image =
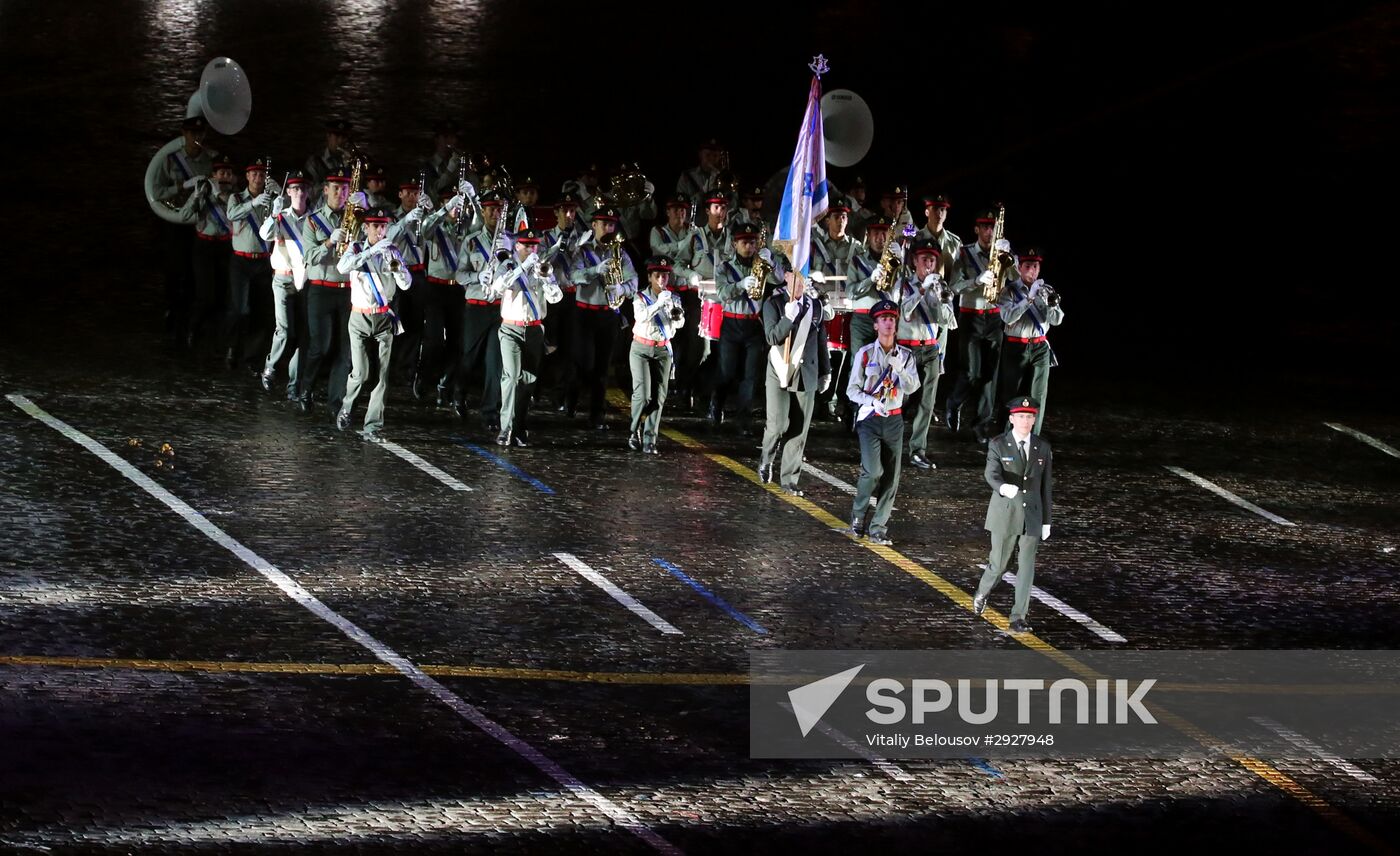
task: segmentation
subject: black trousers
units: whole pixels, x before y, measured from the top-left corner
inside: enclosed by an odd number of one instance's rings
[[[703,350],[703,342],[700,335],[701,321],[701,302],[699,294],[695,289],[676,290],[672,296],[679,299],[685,318],[685,325],[676,332],[672,340],[675,380],[673,393],[695,393],[697,389],[697,378]]]
[[[218,327],[218,319],[224,304],[229,280],[229,260],[231,256],[230,241],[210,241],[196,238],[192,250],[194,285],[194,299],[189,315],[187,331],[187,342],[192,346],[208,342],[215,337]]]
[[[1000,314],[991,313],[983,314],[961,313],[959,330],[964,331],[965,374],[960,375],[948,402],[949,410],[961,410],[965,402],[971,400],[977,410],[971,424],[980,437],[997,433],[995,397],[999,362],[1004,334]]]
[[[763,366],[768,346],[764,338],[762,324],[757,320],[726,317],[721,328],[720,347],[720,381],[716,388],[714,398],[716,408],[722,410],[731,396],[736,397],[736,405],[741,419],[747,419],[757,386],[765,374]]]
[[[580,305],[578,309],[578,319],[575,357],[581,390],[586,393],[590,423],[597,424],[603,422],[607,380],[614,347],[620,328],[619,314],[606,306],[601,309],[588,309]]]
[[[551,305],[544,321],[547,345],[552,345],[556,350],[546,358],[546,371],[549,378],[548,388],[553,390],[556,403],[565,405],[571,412],[576,409],[578,401],[578,372],[576,354],[578,314],[575,291],[565,291],[559,303]]]
[[[165,330],[167,335],[177,342],[183,342],[189,331],[189,312],[193,301],[194,285],[193,263],[192,256],[194,239],[192,227],[186,224],[175,224],[161,220],[159,226],[160,244],[162,251],[165,286]]]
[[[327,400],[332,416],[340,411],[344,399],[351,362],[348,329],[351,301],[350,289],[308,284],[304,287],[307,295],[307,345],[298,352],[302,355],[302,363],[298,373],[299,395],[303,400],[308,400],[317,384],[319,372],[329,363],[329,377],[327,383]]]
[[[392,303],[405,331],[396,337],[391,357],[390,382],[397,384],[408,384],[417,370],[424,331],[424,305],[428,298],[429,287],[423,270],[410,270],[411,281],[409,290],[397,290]]]
[[[451,388],[454,402],[459,404],[465,400],[465,389],[479,365],[483,373],[480,413],[488,421],[498,421],[501,407],[502,362],[499,332],[501,327],[500,306],[496,304],[471,304],[464,301],[460,304],[459,317],[463,334],[455,385]]]
[[[241,364],[260,364],[268,349],[267,333],[272,314],[270,306],[272,270],[267,259],[248,258],[234,255],[230,258],[228,297],[224,315],[224,344],[232,352],[234,359]]]
[[[463,321],[464,287],[455,283],[441,283],[429,281],[425,283],[423,309],[422,339],[419,372],[423,375],[425,385],[430,378],[442,389],[451,389],[458,372],[463,345]]]

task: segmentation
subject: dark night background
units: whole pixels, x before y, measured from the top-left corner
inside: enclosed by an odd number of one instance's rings
[[[1046,246],[1045,278],[1063,293],[1068,318],[1053,338],[1062,363],[1052,381],[1052,395],[1086,401],[1132,395],[1166,404],[1216,406],[1221,395],[1366,402],[1394,385],[1381,373],[1400,326],[1373,290],[1389,286],[1370,271],[1390,242],[1390,155],[1397,143],[1395,62],[1400,5],[1331,3],[1290,14],[1229,7],[1040,5],[1030,12],[993,4],[547,4],[418,0],[349,3],[234,0],[99,3],[10,0],[0,5],[0,99],[7,129],[2,174],[12,203],[5,220],[27,233],[23,257],[40,275],[8,280],[30,309],[0,352],[12,370],[53,352],[55,334],[89,371],[140,374],[144,361],[159,360],[161,291],[154,222],[139,190],[145,163],[171,135],[206,60],[223,53],[240,61],[252,82],[255,108],[247,128],[221,146],[241,156],[271,154],[277,174],[321,145],[321,119],[346,115],[357,125],[363,145],[401,175],[413,175],[433,120],[451,116],[464,126],[463,147],[488,150],[515,173],[539,176],[549,193],[581,163],[637,160],[663,192],[694,159],[695,142],[712,134],[727,142],[744,180],[764,180],[791,157],[813,53],[831,59],[825,87],[857,90],[875,112],[875,147],[859,166],[830,174],[839,187],[854,173],[879,186],[898,181],[953,197],[950,228],[968,240],[975,207],[1004,198],[1013,242]],[[26,218],[47,209],[41,229]]]

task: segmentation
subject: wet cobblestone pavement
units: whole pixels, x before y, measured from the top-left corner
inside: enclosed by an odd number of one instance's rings
[[[1287,854],[1379,850],[1400,834],[1400,764],[1363,760],[1364,781],[1316,758],[1274,764],[1303,795],[1229,761],[782,762],[748,758],[747,651],[762,648],[1022,648],[902,565],[831,530],[847,514],[858,463],[853,444],[828,423],[814,427],[805,500],[786,499],[752,480],[756,441],[676,415],[657,459],[627,453],[620,418],[602,434],[542,412],[531,449],[501,451],[481,429],[392,393],[385,437],[471,489],[455,490],[386,449],[263,395],[246,377],[171,364],[157,345],[136,337],[118,360],[109,341],[76,338],[64,359],[39,359],[35,347],[0,353],[2,387],[87,435],[438,684],[445,696],[414,684],[106,463],[7,400],[0,413],[0,736],[0,848],[16,852],[253,852],[290,844],[311,852],[697,852],[1014,846],[1045,854],[1115,846],[1150,852],[1241,846]],[[1393,414],[1309,406],[1281,418],[1253,409],[1135,405],[1101,408],[1065,381],[1048,427],[1056,449],[1056,535],[1043,549],[1035,583],[1086,620],[1034,603],[1035,635],[1053,648],[1393,648],[1400,593],[1400,461],[1324,423],[1332,421],[1400,446],[1400,422]],[[891,533],[900,557],[970,593],[985,557],[981,452],[935,428],[936,472],[905,471]],[[658,625],[623,607],[570,563],[601,573],[657,617]],[[1168,467],[1206,479],[1294,525],[1277,524],[1212,494]],[[467,703],[498,736],[442,701],[447,695]],[[726,603],[725,611],[666,569],[669,565]],[[1010,608],[1005,586],[991,605]]]

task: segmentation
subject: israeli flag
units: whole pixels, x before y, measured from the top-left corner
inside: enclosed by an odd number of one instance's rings
[[[820,74],[826,70],[826,62],[819,57],[812,67],[815,73],[812,79],[805,114],[787,179],[773,241],[793,241],[791,257],[793,269],[806,278],[810,278],[810,263],[812,227],[825,213],[829,204],[826,174],[822,116],[820,106],[821,93]]]

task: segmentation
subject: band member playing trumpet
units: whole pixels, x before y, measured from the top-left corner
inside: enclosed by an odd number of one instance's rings
[[[291,351],[287,364],[288,382],[285,390],[288,400],[297,400],[298,375],[306,331],[306,304],[305,279],[299,279],[296,272],[298,268],[305,274],[305,248],[302,239],[308,214],[308,183],[300,170],[287,176],[285,190],[286,202],[280,194],[273,201],[270,216],[262,222],[259,234],[264,241],[270,242],[273,277],[271,284],[274,314],[274,328],[272,341],[260,378],[263,389],[270,392],[278,365],[290,347]]]
[[[769,350],[765,374],[766,420],[758,471],[761,482],[772,483],[775,463],[779,464],[779,483],[789,495],[803,496],[799,483],[805,447],[818,393],[831,383],[831,366],[824,339],[825,323],[835,315],[823,293],[811,282],[795,294],[796,274],[787,273],[784,285],[774,290],[763,304],[762,315],[765,341]],[[797,419],[791,419],[791,409],[798,408]]]
[[[930,469],[934,466],[927,456],[927,437],[934,413],[937,388],[942,370],[941,352],[947,332],[957,324],[951,304],[953,292],[937,271],[941,265],[940,247],[933,238],[915,238],[911,249],[914,265],[912,272],[901,273],[897,287],[901,310],[897,341],[914,355],[920,379],[919,389],[907,398],[905,410],[912,410],[911,431],[908,443],[910,465],[920,469]]]
[[[620,213],[615,206],[605,204],[595,211],[591,219],[591,233],[579,244],[570,277],[577,288],[578,332],[576,358],[581,385],[588,393],[589,423],[597,430],[605,430],[604,411],[606,384],[614,344],[620,325],[620,306],[637,291],[637,275],[630,257],[623,248],[617,231]]]
[[[439,386],[440,398],[450,386],[453,405],[459,417],[465,418],[465,390],[478,367],[483,373],[480,415],[488,432],[499,432],[501,425],[501,379],[502,363],[500,330],[501,324],[500,297],[491,295],[488,290],[494,280],[496,264],[509,249],[497,245],[498,232],[503,237],[510,225],[499,221],[503,215],[504,201],[497,191],[491,190],[481,194],[482,227],[462,240],[455,276],[457,285],[455,308],[447,308],[449,368]]]
[[[562,292],[556,281],[552,263],[540,259],[541,236],[537,230],[527,228],[516,234],[513,256],[494,267],[495,277],[484,286],[488,298],[500,301],[501,322],[498,334],[502,365],[500,380],[502,402],[500,428],[496,441],[498,445],[524,447],[528,446],[528,416],[532,391],[537,380],[544,357],[545,339],[542,323],[548,312],[548,305],[560,303]]]
[[[741,432],[745,436],[750,436],[749,412],[767,352],[760,308],[771,288],[782,285],[770,249],[758,249],[759,228],[752,224],[738,224],[732,231],[736,256],[720,263],[716,269],[717,292],[723,306],[724,319],[720,340],[720,364],[721,378],[712,398],[711,419],[716,427],[722,420],[727,397],[736,393]]]
[[[685,325],[680,332],[673,332],[675,383],[669,394],[683,412],[690,410],[690,397],[701,358],[702,342],[699,335],[701,307],[698,282],[700,275],[692,270],[693,256],[698,243],[703,243],[697,236],[700,230],[690,222],[691,203],[685,195],[678,194],[665,201],[667,222],[650,230],[650,248],[653,256],[664,256],[672,260],[673,266],[667,288],[679,302],[685,314]]]
[[[351,360],[347,333],[351,304],[348,274],[338,271],[339,246],[344,236],[339,226],[350,191],[350,172],[342,168],[327,175],[323,188],[324,202],[308,214],[303,224],[302,243],[305,253],[307,284],[307,342],[301,350],[303,358],[298,371],[298,396],[302,412],[310,412],[313,391],[323,362],[329,354],[334,354],[327,387],[327,397],[331,415],[338,415],[343,401]]]
[[[1065,315],[1058,294],[1040,278],[1042,255],[1041,250],[1032,248],[1019,255],[1017,262],[1018,277],[1008,281],[1001,292],[998,304],[1006,335],[999,363],[998,402],[1027,396],[1038,402],[1034,430],[1039,435],[1043,424],[1050,371],[1055,364],[1054,354],[1047,337],[1050,328],[1061,324]]]
[[[986,290],[992,285],[993,273],[988,267],[994,253],[1002,254],[1001,286],[1017,274],[1011,262],[1010,245],[1004,238],[994,248],[991,243],[998,213],[995,208],[982,212],[976,220],[977,241],[962,247],[952,276],[953,290],[960,295],[959,318],[960,337],[964,347],[964,362],[947,402],[947,426],[956,433],[961,427],[961,410],[966,401],[973,398],[976,409],[973,428],[979,444],[984,444],[999,425],[997,409],[994,405],[997,371],[1004,334],[998,306],[985,298]]]
[[[270,245],[261,237],[260,227],[270,214],[274,193],[280,194],[280,188],[269,187],[264,160],[259,158],[245,167],[246,188],[230,195],[227,211],[232,233],[232,255],[229,268],[229,288],[225,310],[224,339],[227,350],[225,359],[228,368],[240,363],[251,369],[262,362],[258,338],[259,331],[249,327],[260,324],[267,316],[266,307],[270,293],[272,271],[267,261],[270,256]],[[255,307],[263,311],[254,312]]]
[[[863,536],[876,545],[890,545],[887,529],[899,483],[904,425],[901,410],[906,396],[919,388],[919,376],[914,356],[895,341],[900,308],[891,301],[882,301],[872,307],[871,314],[876,320],[877,340],[856,352],[846,394],[858,409],[856,421],[861,453],[861,469],[852,511],[851,535],[858,538]],[[876,508],[867,528],[866,519],[872,495],[876,501]]]
[[[655,255],[646,262],[648,285],[633,298],[634,322],[629,357],[632,378],[631,423],[628,444],[631,450],[655,455],[662,413],[666,401],[672,362],[673,341],[677,330],[684,327],[686,318],[679,296],[669,289],[673,268],[672,260],[667,256]]]
[[[352,242],[337,263],[337,271],[349,276],[351,307],[347,328],[350,344],[352,367],[342,407],[337,414],[336,427],[344,431],[350,424],[353,406],[369,374],[371,342],[375,343],[377,354],[377,381],[371,391],[364,424],[365,433],[372,434],[382,429],[384,404],[388,384],[394,335],[399,331],[398,320],[390,305],[397,291],[411,287],[410,275],[393,241],[385,236],[393,216],[384,208],[371,208],[365,211],[363,218],[365,237],[363,242]]]

